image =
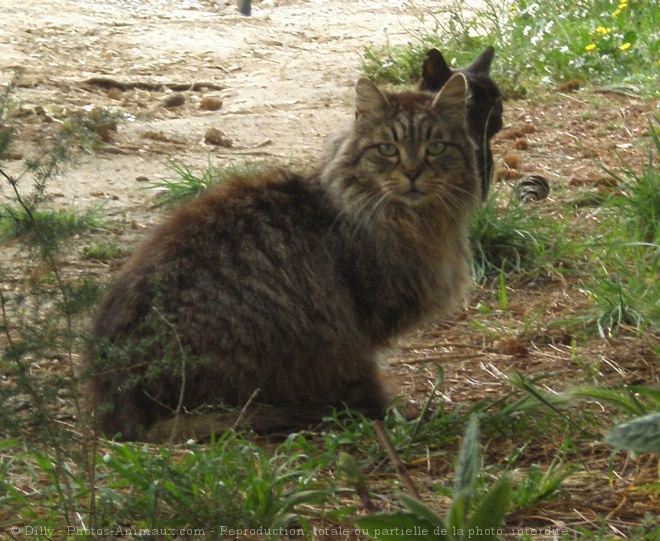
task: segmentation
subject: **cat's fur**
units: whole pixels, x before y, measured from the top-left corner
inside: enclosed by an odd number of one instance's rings
[[[488,46],[467,67],[460,69],[451,69],[440,52],[436,49],[429,50],[423,63],[422,78],[418,86],[420,90],[433,91],[439,91],[454,73],[463,73],[467,79],[470,93],[467,109],[467,116],[468,128],[470,135],[477,145],[477,163],[481,179],[482,191],[482,198],[486,197],[490,187],[493,171],[493,157],[490,141],[495,134],[502,129],[503,123],[502,116],[503,112],[502,95],[497,85],[490,76],[490,69],[495,51],[493,47]]]
[[[320,420],[330,407],[348,406],[371,417],[382,416],[388,399],[378,373],[377,356],[394,338],[434,317],[448,314],[462,299],[469,281],[467,227],[469,212],[480,200],[473,145],[466,128],[466,81],[458,74],[437,94],[419,92],[383,93],[365,78],[356,83],[356,119],[331,160],[316,173],[306,176],[279,169],[231,179],[178,209],[148,237],[124,266],[102,304],[93,326],[94,345],[87,358],[92,371],[91,387],[98,431],[109,437],[121,432],[121,439],[163,439],[177,424],[177,437],[207,438],[210,430],[226,428],[227,414],[181,415],[172,420],[180,402],[185,413],[205,404],[222,404],[240,408],[250,402],[242,420],[257,431],[297,428]]]

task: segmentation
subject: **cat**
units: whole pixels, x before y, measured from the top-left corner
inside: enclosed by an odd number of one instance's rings
[[[482,198],[485,199],[489,191],[493,173],[493,157],[490,141],[495,134],[503,128],[503,104],[502,95],[497,85],[490,77],[490,69],[495,51],[493,47],[489,45],[466,68],[458,69],[451,69],[440,52],[436,49],[429,50],[423,63],[422,78],[418,86],[419,90],[439,91],[454,73],[463,73],[467,79],[470,93],[467,109],[467,116],[468,128],[470,135],[477,145],[477,163],[481,180]]]
[[[468,134],[466,120],[467,84],[463,74],[456,74],[437,92],[382,93],[369,79],[359,79],[355,86],[355,118],[330,161],[307,175],[276,167],[232,178],[177,209],[155,229],[126,262],[103,301],[93,323],[91,345],[86,360],[91,373],[91,393],[97,433],[126,440],[202,439],[235,423],[260,432],[291,430],[318,423],[333,408],[349,407],[371,418],[383,417],[389,398],[379,372],[378,357],[396,338],[436,316],[446,316],[462,301],[470,280],[467,229],[469,214],[480,203],[474,144]],[[239,415],[228,412],[189,413],[207,404],[243,409]]]

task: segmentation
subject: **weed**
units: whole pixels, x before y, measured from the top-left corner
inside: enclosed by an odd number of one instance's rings
[[[82,253],[83,259],[93,260],[107,262],[120,257],[126,253],[124,249],[116,240],[112,239],[101,242],[93,242],[83,248]]]
[[[656,117],[653,121],[649,121],[649,141],[646,165],[641,172],[637,172],[624,162],[619,171],[606,169],[607,173],[616,181],[618,188],[608,202],[610,210],[617,218],[623,217],[627,229],[634,240],[652,244],[660,245],[660,136],[658,132],[660,125],[660,118]]]
[[[637,453],[651,452],[660,455],[660,410],[659,412],[648,414],[644,416],[635,418],[615,426],[606,436],[604,442],[618,449],[626,449],[631,450]]]
[[[516,484],[513,495],[513,502],[516,508],[521,509],[558,496],[558,493],[562,483],[566,479],[574,472],[575,468],[567,465],[560,455],[557,455],[543,472],[538,465],[533,464],[525,471],[524,475]]]
[[[89,209],[81,212],[73,208],[59,209],[45,209],[31,208],[26,205],[19,203],[0,206],[0,239],[11,238],[20,238],[27,245],[43,244],[51,251],[56,251],[58,243],[64,242],[74,236],[98,229],[103,223],[97,208]]]
[[[600,251],[595,257],[600,263],[601,272],[587,280],[586,288],[591,293],[597,307],[596,326],[601,336],[610,336],[619,326],[628,326],[638,330],[649,324],[657,328],[660,324],[660,289],[657,278],[660,268],[660,141],[656,127],[660,121],[656,118],[649,126],[650,135],[647,162],[642,171],[637,172],[624,163],[619,171],[607,170],[620,188],[604,202],[607,220],[603,228],[602,242],[596,246]]]
[[[270,454],[231,431],[220,434],[217,440],[208,446],[198,446],[191,442],[180,453],[160,448],[155,454],[140,446],[127,444],[113,444],[103,458],[103,470],[98,474],[107,476],[104,484],[111,488],[99,504],[99,511],[106,524],[123,520],[148,528],[179,528],[191,524],[202,525],[216,534],[207,534],[220,540],[230,535],[229,530],[252,529],[266,531],[281,531],[288,527],[308,529],[305,518],[295,513],[297,505],[314,503],[318,505],[332,497],[333,488],[317,477],[317,469],[308,465],[308,458],[291,442]]]
[[[156,205],[168,207],[182,203],[187,200],[200,195],[212,186],[222,183],[228,178],[232,176],[248,175],[258,172],[266,166],[260,162],[247,162],[240,164],[221,166],[212,165],[209,160],[207,168],[198,176],[186,164],[168,161],[167,166],[174,175],[174,178],[167,178],[148,184],[147,189],[155,190],[157,194]]]
[[[478,280],[493,276],[500,275],[500,287],[503,274],[527,272],[533,274],[565,257],[570,248],[562,232],[567,226],[566,222],[544,220],[534,209],[523,205],[513,194],[505,195],[503,190],[493,190],[485,201],[474,214],[471,221],[469,235],[474,254],[473,261],[474,273]],[[506,303],[506,298],[500,297],[500,303]]]
[[[399,532],[414,531],[417,538],[439,541],[457,541],[470,538],[477,535],[484,541],[497,539],[500,532],[499,527],[509,506],[511,495],[511,481],[505,477],[493,484],[490,489],[478,502],[474,501],[474,489],[481,466],[479,447],[479,436],[478,417],[472,416],[465,431],[459,452],[454,477],[453,501],[444,520],[435,511],[414,497],[400,493],[399,498],[407,510],[391,513],[381,513],[359,518],[355,520],[357,526],[375,540],[392,540],[406,538]]]

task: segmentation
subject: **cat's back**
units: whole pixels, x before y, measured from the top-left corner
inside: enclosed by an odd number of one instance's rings
[[[318,221],[328,217],[331,211],[314,185],[308,177],[280,169],[269,169],[260,172],[231,177],[221,184],[211,188],[208,192],[176,209],[154,232],[145,247],[149,248],[150,244],[158,245],[162,249],[190,250],[205,249],[263,234],[278,227],[291,226],[297,229],[314,228]],[[233,234],[242,235],[243,239],[231,239]],[[202,247],[199,242],[210,243]]]
[[[129,328],[158,302],[166,313],[180,313],[186,310],[217,312],[225,302],[225,308],[240,311],[239,303],[243,300],[245,305],[259,302],[259,295],[285,290],[300,290],[301,283],[313,288],[316,266],[327,267],[331,257],[328,250],[334,245],[330,236],[336,213],[309,177],[280,169],[266,169],[260,172],[233,177],[173,211],[137,248],[120,272],[105,301],[96,324],[96,335],[114,336],[123,327]]]

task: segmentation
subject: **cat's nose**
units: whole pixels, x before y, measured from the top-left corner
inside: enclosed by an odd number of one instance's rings
[[[408,178],[411,183],[414,183],[422,173],[424,169],[424,164],[419,164],[414,163],[412,164],[402,166],[402,171],[404,175]]]

